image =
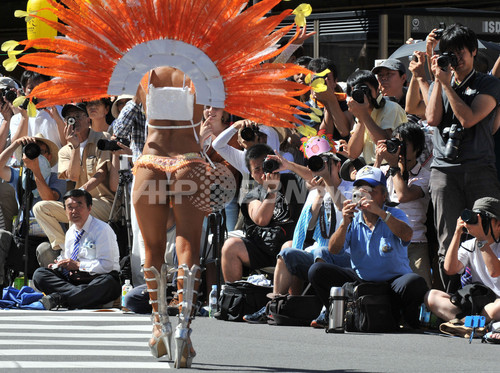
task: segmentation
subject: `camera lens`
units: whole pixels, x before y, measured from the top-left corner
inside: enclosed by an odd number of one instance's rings
[[[253,128],[249,127],[245,127],[240,131],[240,135],[243,140],[248,141],[254,141],[255,137],[255,132]]]
[[[41,149],[39,145],[35,143],[29,143],[23,147],[23,152],[26,156],[28,158],[32,160],[37,158],[41,153]]]
[[[473,211],[468,209],[464,209],[461,214],[461,218],[465,223],[470,224],[477,224],[478,222],[478,220],[477,213]]]
[[[73,117],[68,117],[67,120],[67,124],[71,126],[74,126],[76,122],[76,119]]]
[[[264,160],[262,168],[265,173],[271,173],[275,171],[279,168],[280,165],[279,162],[273,159],[268,159]]]
[[[396,153],[398,150],[398,149],[402,144],[400,140],[396,138],[392,138],[388,140],[386,140],[386,143],[387,151],[392,154]]]
[[[15,92],[11,90],[9,90],[5,92],[4,96],[5,100],[11,103],[15,100],[17,96]]]
[[[354,89],[351,94],[351,97],[357,102],[361,104],[364,103],[364,94],[363,90],[359,89]]]
[[[442,56],[438,57],[437,62],[438,66],[443,70],[446,71],[446,69],[450,63],[450,60],[447,55],[440,55]]]
[[[322,171],[325,165],[324,159],[320,156],[315,155],[315,156],[310,157],[308,161],[308,167],[311,171],[316,172]]]

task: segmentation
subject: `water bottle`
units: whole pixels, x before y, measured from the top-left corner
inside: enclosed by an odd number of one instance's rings
[[[330,303],[329,314],[328,327],[326,331],[329,333],[344,333],[344,314],[345,294],[345,290],[341,287],[332,287],[330,291]]]
[[[125,306],[125,297],[133,288],[131,284],[129,279],[127,279],[126,278],[125,283],[122,287],[122,295],[121,302],[122,308],[124,311],[128,311],[127,310]]]
[[[420,313],[419,317],[420,325],[423,327],[428,327],[430,326],[430,322],[431,314],[430,312],[425,305],[426,304],[422,304],[420,308]]]
[[[217,302],[218,304],[217,295],[217,285],[212,285],[212,289],[209,296],[209,316],[210,318],[214,318],[217,311]]]

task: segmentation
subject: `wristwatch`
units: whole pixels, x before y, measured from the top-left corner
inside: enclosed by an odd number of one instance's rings
[[[483,240],[481,241],[477,241],[477,248],[481,250],[487,243],[488,245],[488,241],[487,240]]]
[[[390,167],[388,171],[388,174],[391,176],[395,176],[396,174],[397,173],[401,171],[400,167],[396,166],[397,167]]]

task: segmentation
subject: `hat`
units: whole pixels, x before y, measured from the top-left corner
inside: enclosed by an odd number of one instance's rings
[[[500,220],[500,202],[498,199],[491,197],[484,197],[475,201],[473,208],[473,210],[478,210],[486,212],[489,216],[498,220]]]
[[[19,87],[18,85],[12,78],[8,77],[0,77],[0,89],[11,88],[19,89]]]
[[[115,119],[118,118],[119,114],[117,105],[119,101],[125,100],[127,101],[133,98],[133,96],[131,95],[125,94],[117,97],[117,98],[113,103],[111,108],[111,112],[113,116]]]
[[[62,109],[61,114],[64,119],[65,119],[70,109],[75,108],[87,114],[86,105],[85,103],[80,102],[78,103],[73,103],[65,104]]]
[[[353,160],[349,159],[347,159],[342,165],[340,171],[340,175],[343,180],[352,182],[354,181],[351,177],[350,166],[352,165],[358,171],[363,167],[367,164],[366,163],[363,157],[359,157]]]
[[[402,62],[396,59],[387,59],[379,65],[375,67],[372,69],[372,73],[377,74],[379,73],[382,68],[386,68],[390,70],[397,71],[401,72],[402,74],[406,74],[406,68]]]
[[[386,186],[386,178],[383,172],[378,168],[370,166],[365,166],[359,170],[356,175],[356,178],[354,182],[355,187],[360,181],[364,181],[369,183],[373,187],[380,185]]]
[[[59,148],[55,143],[50,140],[46,139],[41,133],[39,133],[34,136],[32,136],[33,138],[46,144],[52,157],[49,163],[50,163],[50,167],[54,167],[57,164],[58,160],[58,154]],[[22,160],[23,152],[23,146],[19,146],[15,151],[15,156],[18,161]]]

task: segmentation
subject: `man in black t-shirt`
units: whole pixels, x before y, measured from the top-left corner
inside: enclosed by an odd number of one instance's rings
[[[241,209],[244,219],[245,238],[234,237],[228,238],[225,242],[222,249],[222,270],[225,282],[230,282],[240,280],[243,272],[243,267],[254,269],[276,265],[276,256],[285,242],[292,239],[294,229],[303,204],[298,201],[301,195],[300,182],[294,174],[281,174],[277,172],[264,172],[263,163],[267,156],[274,154],[273,150],[265,144],[257,144],[248,149],[246,155],[246,163],[252,177],[259,185],[248,193],[243,200]]]

